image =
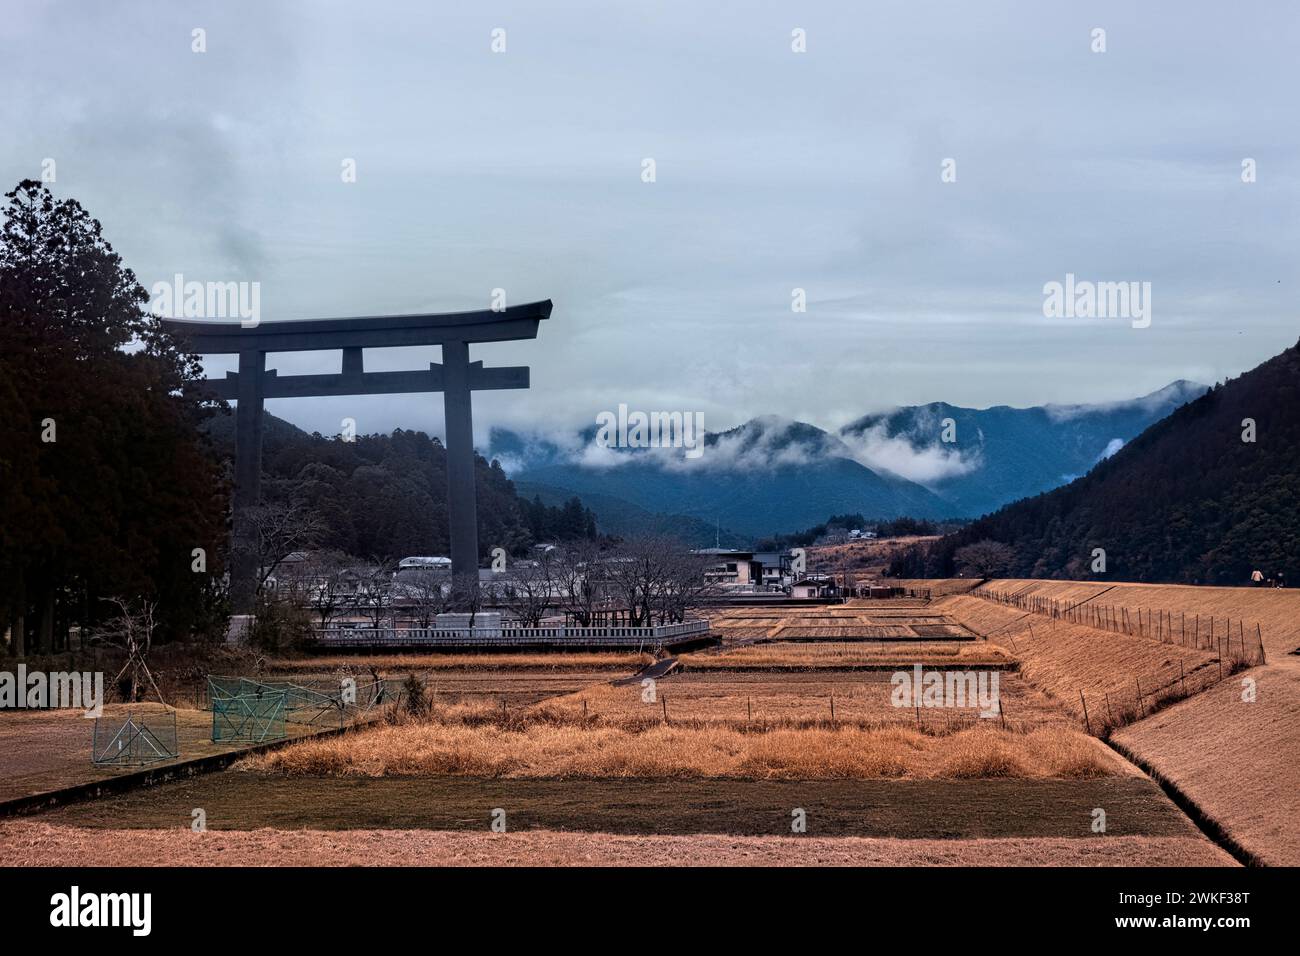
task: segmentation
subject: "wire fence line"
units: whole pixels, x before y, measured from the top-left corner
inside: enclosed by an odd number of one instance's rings
[[[1171,704],[1209,689],[1240,669],[1240,665],[1226,662],[1222,658],[1188,669],[1181,660],[1177,668],[1172,667],[1133,678],[1132,690],[1109,691],[1089,693],[1081,688],[1079,693],[1085,728],[1096,736],[1105,737],[1118,728],[1141,719]]]
[[[1083,601],[1069,602],[1038,595],[990,590],[977,592],[981,597],[1025,612],[1120,634],[1145,638],[1214,655],[1193,664],[1181,659],[1155,671],[1133,675],[1131,687],[1102,690],[1076,687],[1078,706],[1086,731],[1103,738],[1118,728],[1141,719],[1166,706],[1210,688],[1239,671],[1266,662],[1261,629],[1257,621],[1251,629],[1243,619],[1189,616],[1162,609],[1134,608]],[[1035,639],[1032,623],[1021,628],[1018,635]],[[1015,650],[1015,634],[1007,634]],[[1068,695],[1067,703],[1073,706],[1074,698]],[[1003,628],[1022,622],[1019,618]]]
[[[1079,602],[1070,602],[1038,595],[990,590],[974,592],[988,600],[1035,614],[1118,633],[1147,638],[1192,649],[1215,652],[1219,657],[1238,660],[1250,666],[1266,663],[1261,624],[1228,617],[1192,615],[1160,608],[1131,608],[1121,605],[1094,603],[1091,599]]]

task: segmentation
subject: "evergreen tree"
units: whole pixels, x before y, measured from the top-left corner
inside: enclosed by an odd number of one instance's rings
[[[214,582],[222,570],[228,493],[218,463],[197,427],[212,409],[201,393],[198,357],[185,353],[145,308],[148,296],[103,236],[102,227],[74,199],[56,200],[42,184],[27,180],[8,193],[0,246],[0,467],[5,500],[0,508],[0,605],[14,633],[14,651],[34,632],[37,650],[48,651],[71,622],[89,626],[107,612],[108,597],[157,601],[159,638],[185,634],[214,617]],[[204,570],[196,573],[194,549],[202,549]]]

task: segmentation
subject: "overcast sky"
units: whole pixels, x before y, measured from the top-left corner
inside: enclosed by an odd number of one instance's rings
[[[768,412],[830,426],[883,406],[943,400],[964,405],[1106,401],[1146,393],[1180,377],[1209,382],[1246,370],[1300,338],[1300,130],[1296,110],[1300,8],[1288,3],[798,2],[345,2],[30,2],[6,5],[0,27],[0,177],[8,188],[55,159],[55,193],[82,201],[145,285],[171,278],[260,282],[263,320],[485,308],[495,287],[512,303],[551,297],[556,307],[537,341],[475,348],[472,358],[533,367],[531,391],[480,394],[474,408],[480,441],[490,424],[582,427],[621,402],[646,410],[701,410],[710,431]],[[443,432],[437,395],[271,401],[273,413],[329,434],[350,416],[364,433],[401,426]],[[1136,330],[1128,320],[1044,318],[1043,283],[1078,278],[1152,283],[1152,325]],[[370,368],[418,368],[438,356],[435,348],[368,356]],[[283,373],[338,369],[337,352],[271,359]],[[807,290],[807,313],[791,312],[793,288]],[[1243,159],[1256,160],[1257,182],[1242,183]],[[941,163],[956,160],[957,182],[941,182]],[[806,54],[791,51],[794,29],[806,30]],[[493,29],[505,29],[506,52],[491,52]],[[642,182],[643,159],[656,160],[656,182]],[[192,52],[194,29],[205,30],[206,53]],[[1093,29],[1105,29],[1106,52],[1093,52]],[[343,182],[343,160],[356,160],[356,182]]]

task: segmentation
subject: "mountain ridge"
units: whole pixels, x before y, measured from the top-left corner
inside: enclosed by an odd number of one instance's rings
[[[859,417],[836,431],[776,415],[756,416],[732,428],[705,434],[704,451],[695,462],[670,449],[597,449],[594,426],[568,435],[540,435],[493,428],[488,457],[499,458],[513,478],[580,495],[603,494],[650,513],[677,514],[755,536],[789,532],[814,525],[830,514],[859,512],[881,518],[971,518],[1068,482],[1120,448],[1149,425],[1206,390],[1205,386],[1179,379],[1158,390],[1133,399],[1089,405],[999,406],[976,410],[942,402],[900,407]]]
[[[930,546],[901,557],[890,572],[902,576],[945,576],[954,572],[958,549],[987,539],[1011,546],[1012,554],[1005,572],[1012,576],[1246,585],[1253,570],[1290,577],[1300,575],[1300,438],[1300,347],[1299,343],[1250,370],[1213,388],[1157,422],[1084,475],[1062,487],[1008,505]],[[1097,548],[1104,552],[1105,571],[1093,571]]]

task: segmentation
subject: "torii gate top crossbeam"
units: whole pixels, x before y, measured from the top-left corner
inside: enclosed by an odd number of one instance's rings
[[[454,313],[439,313],[269,322],[246,328],[238,323],[180,319],[161,319],[162,327],[186,341],[194,352],[200,354],[227,354],[247,351],[280,352],[433,345],[455,342],[473,343],[531,339],[537,336],[539,322],[550,317],[552,306],[550,299],[508,307],[499,311],[485,310]]]

